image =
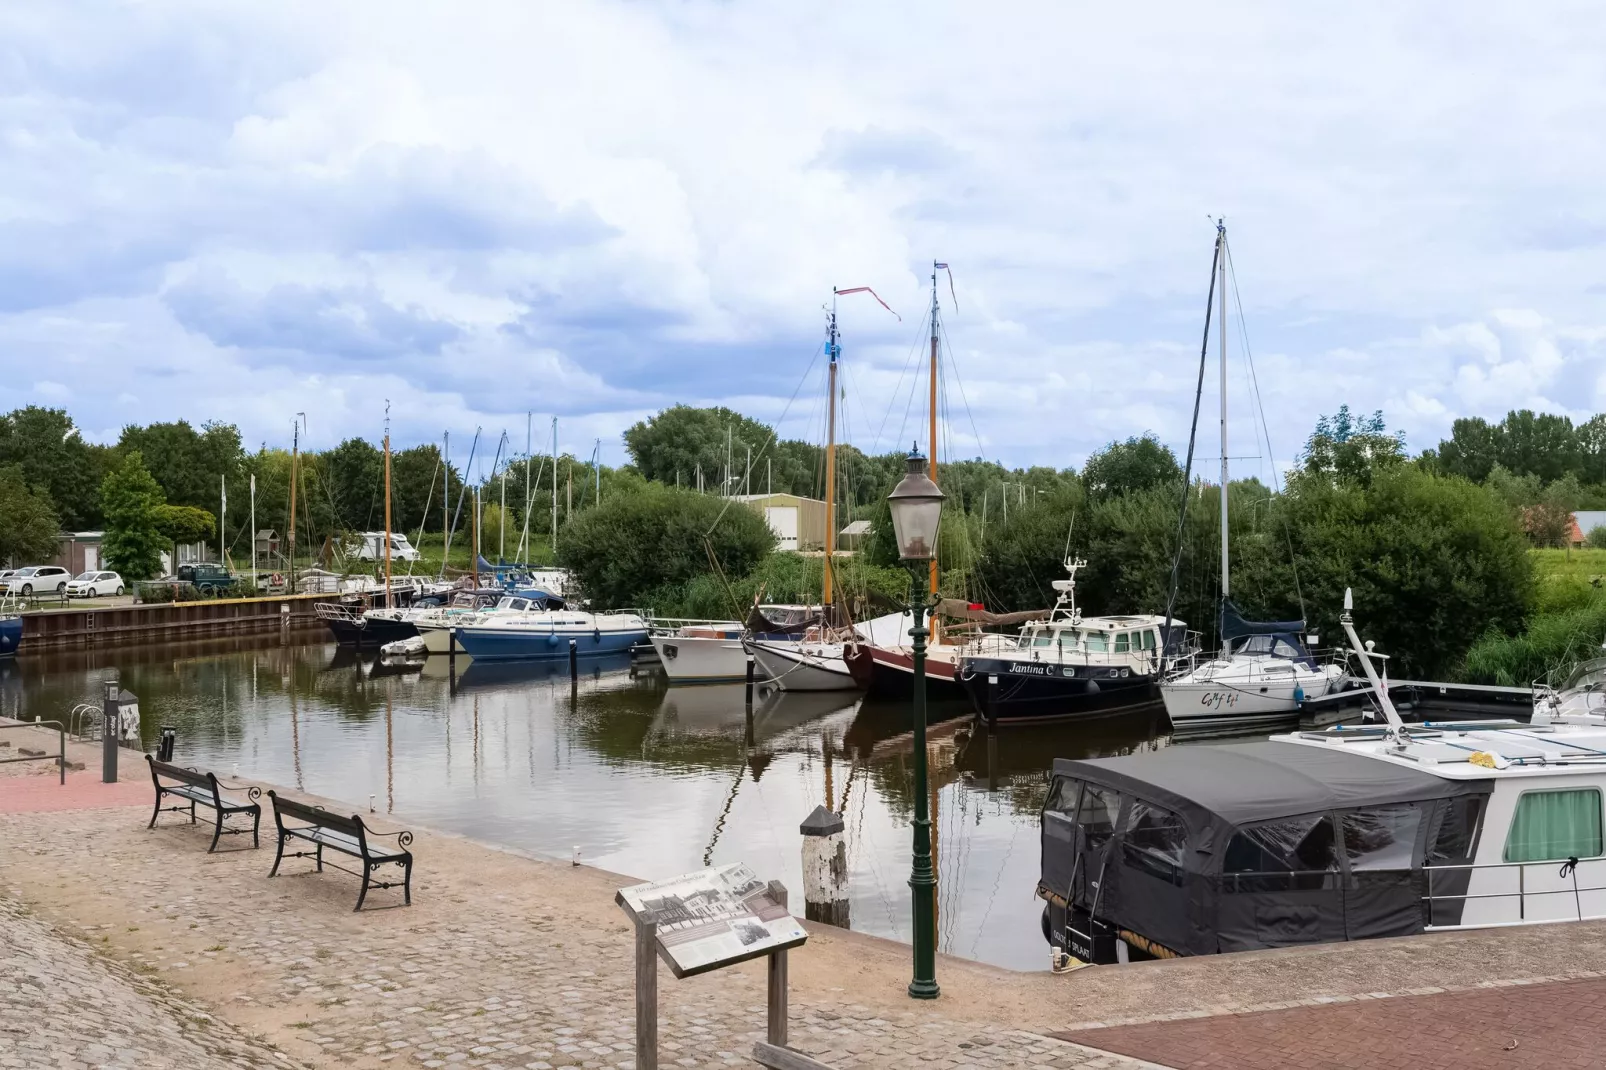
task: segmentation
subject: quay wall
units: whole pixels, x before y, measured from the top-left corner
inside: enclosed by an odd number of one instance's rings
[[[176,603],[162,603],[28,612],[23,614],[23,638],[17,653],[21,656],[40,651],[154,641],[159,639],[182,640],[209,636],[268,632],[287,627],[296,629],[322,626],[313,607],[318,602],[338,602],[339,594],[290,594],[265,598],[221,599]]]

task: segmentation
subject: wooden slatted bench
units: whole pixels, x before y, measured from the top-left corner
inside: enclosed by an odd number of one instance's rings
[[[317,806],[282,797],[270,789],[278,833],[278,851],[270,877],[275,876],[284,857],[312,857],[316,859],[318,872],[322,872],[325,864],[324,851],[328,849],[360,860],[360,873],[329,862],[332,867],[362,877],[362,886],[355,910],[360,911],[370,887],[386,889],[401,886],[404,891],[404,905],[410,905],[410,884],[413,859],[408,847],[413,839],[411,832],[381,833],[367,828],[359,816],[340,816]],[[397,865],[403,869],[403,881],[386,881],[373,880],[374,870],[387,865]],[[285,852],[286,845],[292,838],[315,846],[313,851]],[[396,838],[397,847],[370,842],[370,837]],[[298,823],[286,825],[286,818]]]
[[[161,812],[188,812],[192,824],[197,823],[196,805],[205,806],[214,810],[216,819],[214,834],[208,853],[214,852],[223,834],[242,834],[249,831],[253,838],[253,848],[259,846],[258,834],[261,812],[259,802],[261,790],[254,786],[222,785],[214,774],[158,761],[152,755],[146,755],[155,788],[155,809],[148,828],[153,828]],[[236,814],[249,814],[252,819],[252,828],[230,827],[225,819]],[[232,791],[244,791],[249,801],[243,803],[223,797],[223,788]],[[163,799],[169,796],[182,800],[178,805],[163,807]]]

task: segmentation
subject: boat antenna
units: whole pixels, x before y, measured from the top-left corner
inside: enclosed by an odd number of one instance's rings
[[[1162,641],[1169,644],[1169,637],[1176,601],[1179,593],[1180,567],[1184,544],[1185,525],[1191,488],[1192,467],[1195,451],[1204,377],[1208,354],[1209,338],[1218,271],[1223,251],[1224,231],[1218,229],[1217,240],[1214,247],[1200,357],[1195,399],[1182,483],[1175,553],[1173,559]]]
[[[1340,622],[1371,686],[1376,694],[1388,726],[1387,738],[1401,747],[1407,740],[1404,724],[1389,696],[1387,688],[1381,681],[1371,659],[1386,660],[1387,655],[1377,654],[1370,646],[1361,642],[1354,628],[1353,615],[1353,597],[1351,588],[1346,588]]]

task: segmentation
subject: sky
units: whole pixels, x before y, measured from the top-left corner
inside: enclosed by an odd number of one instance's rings
[[[840,298],[845,440],[877,452],[901,446],[922,422],[911,367],[926,343],[933,259],[952,265],[941,279],[946,454],[1067,467],[1113,439],[1151,432],[1180,451],[1188,438],[1216,218],[1225,217],[1233,267],[1228,337],[1229,458],[1245,476],[1286,467],[1322,413],[1380,409],[1414,451],[1435,445],[1456,418],[1529,407],[1582,418],[1606,408],[1606,63],[1606,8],[1592,4],[1209,4],[725,2],[202,3],[0,3],[0,402],[68,407],[89,439],[113,442],[123,424],[183,418],[237,423],[248,447],[288,445],[296,412],[312,448],[383,434],[387,402],[396,445],[508,433],[521,452],[528,419],[542,442],[557,416],[561,449],[622,463],[624,428],[670,404],[725,404],[805,439],[821,435],[820,346],[833,287],[872,286],[897,316],[860,293]],[[1203,399],[1201,461],[1219,457],[1215,352]]]

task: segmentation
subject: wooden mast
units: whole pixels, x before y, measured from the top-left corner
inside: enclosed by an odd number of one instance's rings
[[[828,428],[825,477],[825,528],[822,603],[826,606],[832,605],[832,562],[835,522],[835,421],[837,392],[838,354],[836,312],[836,292],[833,288],[833,305],[829,321],[828,358]]]
[[[390,404],[387,398],[385,437],[384,442],[385,517],[385,603],[387,608],[392,607],[392,561],[391,538],[392,514],[391,457],[389,426],[389,410]]]

